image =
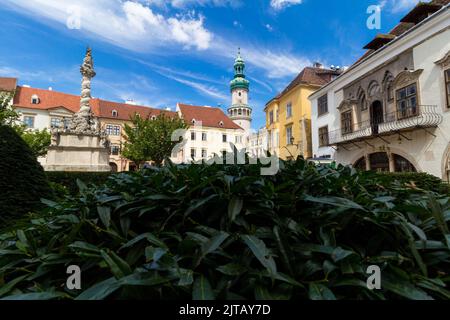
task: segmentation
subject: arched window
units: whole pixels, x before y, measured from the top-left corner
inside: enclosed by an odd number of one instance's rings
[[[416,169],[408,160],[401,156],[396,154],[394,154],[395,172],[414,172],[418,171]]]
[[[196,123],[196,119],[192,119],[191,123],[194,124]]]
[[[152,121],[156,120],[156,116],[154,115],[152,115],[151,118],[151,120],[154,120]]]
[[[239,109],[238,114],[238,115],[242,115],[242,109]]]
[[[220,121],[219,124],[220,127],[223,127],[224,124],[223,121]]]
[[[111,170],[111,172],[118,172],[118,167],[116,163],[110,162],[112,163],[109,163]]]
[[[353,167],[358,170],[365,171],[366,169],[366,161],[365,157],[363,157],[361,158],[355,162],[354,166]]]
[[[116,110],[112,110],[111,115],[112,113],[112,117],[117,118],[118,116],[118,111]]]

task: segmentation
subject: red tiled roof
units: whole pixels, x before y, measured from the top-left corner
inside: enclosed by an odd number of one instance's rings
[[[276,97],[269,101],[266,105],[272,101],[279,98],[288,92],[296,86],[300,84],[319,86],[323,86],[332,80],[332,76],[337,76],[342,72],[338,71],[329,69],[310,67],[306,67],[301,71],[293,81],[280,93]]]
[[[157,116],[163,113],[170,117],[176,117],[177,113],[175,112],[152,108],[144,106],[132,105],[124,103],[120,103],[97,99],[98,108],[93,107],[94,114],[95,114],[101,118],[105,118],[125,120],[129,120],[135,113],[139,114],[142,118],[148,118],[152,116]],[[117,117],[112,117],[112,111],[117,111]]]
[[[20,107],[32,109],[45,110],[58,107],[63,107],[75,113],[79,110],[80,106],[80,98],[79,96],[63,93],[49,90],[25,87],[18,86],[13,102],[14,107]],[[32,104],[32,95],[37,95],[39,99],[39,104]]]
[[[23,87],[18,86],[14,100],[14,106],[17,107],[42,110],[46,110],[59,107],[63,107],[75,113],[80,109],[80,96],[48,90],[42,89]],[[158,115],[162,112],[169,116],[176,116],[177,113],[143,106],[139,106],[122,103],[113,102],[95,98],[91,100],[91,108],[95,116],[103,118],[107,118],[123,120],[129,120],[136,113],[140,114],[143,117],[147,117],[153,115]],[[39,99],[39,104],[32,104],[31,101],[33,95],[37,95]],[[112,114],[113,109],[117,111],[117,117],[113,117]]]
[[[17,79],[15,78],[0,77],[0,91],[14,91],[16,88],[17,83]]]
[[[194,119],[198,122],[202,121],[202,126],[207,127],[217,128],[232,129],[243,129],[236,124],[219,108],[210,107],[202,106],[197,106],[182,104],[178,104],[178,106],[183,118],[187,122],[185,123],[191,124]],[[219,125],[222,120],[223,126]]]

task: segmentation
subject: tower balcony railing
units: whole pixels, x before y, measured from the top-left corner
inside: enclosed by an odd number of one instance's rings
[[[384,114],[377,117],[372,117],[372,120],[346,125],[341,123],[341,129],[329,132],[328,137],[319,137],[324,145],[332,146],[366,140],[367,139],[381,136],[385,136],[416,129],[437,127],[442,122],[443,118],[442,114],[436,105],[416,105],[418,106],[404,108],[391,113]]]

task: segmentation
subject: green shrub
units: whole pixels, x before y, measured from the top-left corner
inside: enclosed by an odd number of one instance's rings
[[[0,153],[2,157],[0,167],[0,227],[7,220],[14,217],[19,217],[31,211],[38,210],[41,206],[40,198],[51,197],[52,193],[42,168],[27,145],[17,134],[11,127],[0,125]]]
[[[57,189],[58,194],[64,194],[64,189],[66,193],[76,195],[78,192],[78,188],[77,181],[78,179],[82,181],[86,184],[91,184],[100,185],[106,182],[108,178],[111,174],[110,172],[46,172],[47,179],[51,182],[53,187]]]
[[[450,204],[448,196],[390,182],[375,173],[357,171],[348,167],[316,166],[301,160],[282,164],[278,175],[262,177],[258,166],[244,165],[182,165],[151,169],[138,173],[112,175],[106,184],[98,188],[88,187],[79,182],[80,195],[57,203],[50,203],[45,218],[35,219],[11,232],[0,235],[0,278],[7,284],[0,289],[0,296],[15,299],[32,297],[50,299],[288,299],[449,299],[450,242],[449,221]],[[78,291],[64,288],[67,278],[66,267],[75,264],[82,268],[82,289]],[[369,290],[366,285],[369,265],[378,265],[382,271],[382,290]]]
[[[439,178],[429,174],[425,173],[403,172],[405,173],[382,173],[381,175],[385,176],[388,179],[396,180],[401,184],[407,184],[421,189],[433,191],[441,193],[450,193],[450,185],[444,182]]]

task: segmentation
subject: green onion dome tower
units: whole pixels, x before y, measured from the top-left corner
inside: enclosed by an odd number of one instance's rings
[[[246,79],[244,71],[245,71],[245,63],[241,56],[239,48],[237,57],[234,64],[234,79],[230,81],[230,86],[232,97],[232,103],[228,110],[228,116],[238,125],[244,129],[246,138],[250,135],[251,131],[252,113],[252,109],[248,103],[249,86],[250,84],[248,80]]]

